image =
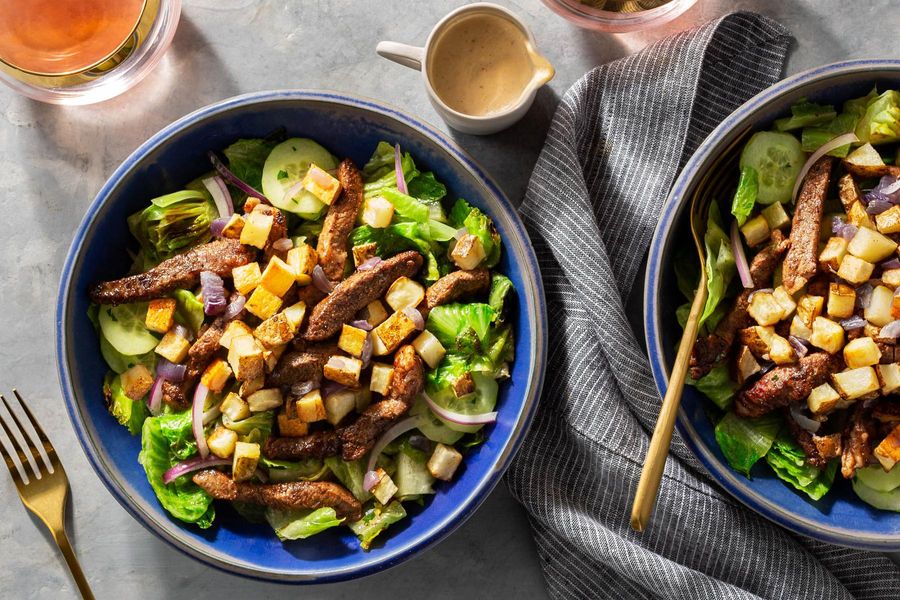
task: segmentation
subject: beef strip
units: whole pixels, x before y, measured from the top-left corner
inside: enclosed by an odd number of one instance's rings
[[[895,397],[891,398],[882,398],[876,403],[872,410],[872,417],[882,422],[894,423],[900,421],[900,404]]]
[[[187,406],[190,393],[204,371],[221,347],[219,343],[227,324],[223,317],[218,317],[208,326],[189,349],[186,361],[186,371],[184,379],[179,383],[173,383],[167,380],[163,384],[162,393],[163,401],[176,408],[182,408]]]
[[[363,201],[363,183],[361,173],[350,159],[345,159],[340,164],[338,170],[338,178],[341,184],[342,191],[329,207],[325,218],[322,231],[318,238],[317,251],[320,265],[328,278],[333,281],[339,281],[343,278],[348,257],[347,245],[350,233],[354,227]]]
[[[834,159],[826,156],[817,161],[810,169],[803,182],[798,198],[792,222],[791,236],[791,245],[784,262],[783,273],[783,286],[790,295],[800,290],[816,273],[818,268],[817,253],[820,236],[820,230],[824,204],[831,177]]]
[[[872,455],[872,441],[876,432],[875,423],[871,416],[870,409],[866,407],[866,403],[860,400],[856,402],[851,418],[846,425],[843,432],[843,447],[841,461],[841,472],[846,479],[850,479],[854,476],[856,469],[861,468],[867,465]]]
[[[776,367],[761,377],[749,387],[740,391],[737,396],[734,407],[737,414],[743,417],[759,417],[775,409],[805,400],[813,388],[826,382],[831,373],[837,372],[842,366],[841,358],[822,352],[818,352],[799,359],[798,363]]]
[[[166,260],[146,272],[116,280],[103,282],[93,285],[89,291],[91,301],[98,304],[111,305],[144,301],[162,297],[176,289],[183,288],[193,288],[198,284],[201,271],[212,271],[221,276],[230,276],[233,268],[247,264],[255,260],[256,250],[242,245],[236,239],[220,239],[191,249],[184,253]]]
[[[193,475],[193,481],[214,498],[220,500],[243,502],[266,506],[281,510],[315,509],[330,507],[334,509],[338,517],[345,517],[352,521],[361,519],[362,507],[359,501],[344,487],[332,482],[311,482],[303,481],[267,484],[243,483],[236,482],[224,473],[208,468]]]
[[[424,388],[424,370],[422,361],[410,344],[401,347],[394,356],[394,371],[388,392],[382,400],[372,404],[351,424],[341,429],[340,434],[342,445],[342,459],[350,461],[358,459],[371,450],[377,439],[398,419],[408,412],[415,399]]]
[[[425,318],[433,307],[449,303],[461,298],[484,293],[489,290],[491,281],[489,269],[483,268],[478,268],[470,271],[458,270],[440,278],[426,290],[424,301],[417,307]]]
[[[307,328],[303,337],[308,341],[324,341],[338,332],[344,323],[351,321],[356,313],[372,301],[381,297],[395,280],[401,276],[412,277],[417,273],[423,262],[422,255],[415,251],[406,251],[380,263],[371,269],[363,271],[356,271],[335,287],[331,294],[317,304],[310,314]]]
[[[279,460],[299,460],[307,458],[324,458],[341,454],[341,439],[338,431],[333,430],[315,432],[305,436],[293,437],[281,437],[269,436],[262,450],[263,454],[269,458]]]
[[[311,381],[317,387],[322,380],[323,368],[330,355],[337,353],[337,346],[330,344],[312,344],[307,346],[305,350],[286,353],[280,360],[270,375],[267,382],[269,386],[284,386]]]
[[[753,322],[747,311],[752,290],[744,290],[737,297],[731,310],[719,323],[712,334],[698,339],[693,349],[690,361],[691,377],[696,380],[709,372],[715,364],[724,359],[739,330],[751,326]],[[759,288],[768,286],[780,260],[791,244],[778,229],[772,232],[771,242],[756,254],[750,264],[750,272],[755,288]]]

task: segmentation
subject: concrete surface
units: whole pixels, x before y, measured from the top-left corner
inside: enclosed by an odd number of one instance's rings
[[[72,483],[73,541],[98,598],[263,598],[358,598],[454,598],[515,597],[521,600],[547,597],[525,514],[502,486],[456,534],[424,555],[390,571],[356,582],[302,589],[257,583],[216,572],[176,552],[140,527],[113,500],[90,469],[68,423],[58,389],[53,362],[53,310],[59,271],[73,232],[89,202],[118,163],[154,131],[198,107],[242,92],[285,87],[330,88],[378,98],[436,123],[438,119],[423,94],[418,74],[376,57],[375,42],[384,39],[421,43],[434,22],[460,1],[410,0],[387,2],[339,0],[188,0],[173,46],[161,64],[141,85],[117,99],[93,107],[63,108],[39,104],[0,89],[0,201],[5,222],[0,239],[0,389],[19,386],[64,459]],[[457,140],[490,170],[515,202],[520,199],[558,98],[576,79],[593,66],[628,54],[672,31],[687,28],[735,8],[764,12],[786,24],[798,38],[787,69],[791,73],[835,60],[889,55],[900,23],[900,12],[887,10],[891,0],[857,3],[844,0],[704,0],[667,28],[639,34],[605,35],[578,29],[545,8],[539,0],[502,1],[532,25],[540,47],[558,69],[556,79],[541,94],[525,120],[506,132],[485,139],[456,134]],[[0,473],[0,598],[76,598],[72,583],[51,541],[19,503],[11,480]]]

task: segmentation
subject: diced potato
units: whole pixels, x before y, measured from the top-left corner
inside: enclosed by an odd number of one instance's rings
[[[220,358],[215,358],[207,367],[202,374],[200,382],[204,385],[212,392],[216,393],[220,393],[232,375],[232,369],[226,361]]]
[[[237,394],[231,391],[225,398],[220,405],[220,411],[227,416],[233,421],[238,421],[246,418],[251,415],[248,404]]]
[[[816,317],[813,323],[812,330],[812,334],[809,341],[812,345],[832,354],[839,352],[842,348],[844,344],[844,331],[840,324],[823,317]]]
[[[866,228],[860,228],[851,240],[848,246],[848,252],[852,255],[871,263],[876,263],[885,259],[897,250],[897,243],[880,233],[874,230]]]
[[[781,318],[783,320],[789,318],[793,313],[797,305],[792,296],[783,286],[779,286],[774,289],[772,294],[775,299],[782,308],[783,312]]]
[[[224,427],[218,426],[207,439],[207,444],[210,452],[219,458],[226,459],[230,458],[234,453],[238,437],[237,433]]]
[[[261,249],[265,247],[272,227],[274,223],[274,216],[257,212],[252,212],[244,217],[245,223],[240,235],[240,243]]]
[[[355,267],[359,267],[363,263],[377,255],[377,243],[373,242],[370,243],[353,246],[351,250]]]
[[[265,388],[255,392],[247,397],[247,402],[251,412],[260,412],[277,408],[283,405],[283,397],[279,388]]]
[[[345,324],[342,327],[342,331],[338,341],[338,347],[342,350],[358,358],[362,355],[366,342],[369,337],[368,331]]]
[[[263,287],[257,287],[247,301],[245,305],[246,310],[252,314],[263,320],[267,319],[276,313],[280,308],[282,304],[282,299],[270,291]]]
[[[830,317],[838,319],[842,319],[847,318],[853,315],[855,308],[856,293],[853,288],[844,284],[836,283],[829,284],[829,293],[827,305],[827,312]]]
[[[228,354],[228,361],[237,380],[244,382],[258,377],[264,373],[264,365],[263,348],[252,335],[242,335],[233,338]]]
[[[735,361],[735,371],[739,385],[743,385],[745,381],[760,371],[761,367],[751,351],[746,345],[742,345],[737,353]]]
[[[876,224],[878,231],[884,234],[900,233],[900,206],[894,206],[891,208],[875,216]]]
[[[138,364],[121,373],[121,383],[123,391],[130,399],[137,401],[141,400],[151,389],[153,385],[154,379],[153,375],[145,365]]]
[[[860,228],[864,228],[875,229],[875,224],[870,215],[866,211],[865,207],[862,202],[856,202],[847,210],[848,222]]]
[[[796,353],[788,341],[789,340],[777,335],[772,338],[771,347],[769,353],[770,359],[778,365],[790,364],[797,361],[797,357]]]
[[[245,221],[242,215],[236,213],[231,215],[222,232],[222,237],[233,239],[240,239],[241,233],[245,225]]]
[[[874,288],[872,292],[869,304],[864,310],[864,318],[872,324],[879,327],[883,327],[893,320],[892,313],[891,315],[894,294],[890,288],[880,285]]]
[[[309,432],[309,424],[297,418],[291,419],[286,413],[280,413],[277,417],[279,433],[281,436],[288,437],[299,437],[307,435]]]
[[[393,375],[393,366],[375,362],[372,366],[370,385],[369,389],[374,392],[384,395],[388,393]]]
[[[879,391],[880,385],[876,374],[874,368],[870,366],[866,366],[833,374],[832,379],[834,386],[844,400],[855,400],[868,395]]]
[[[297,416],[303,422],[310,423],[325,420],[327,416],[320,389],[316,389],[309,392],[294,402],[294,405]]]
[[[475,392],[475,383],[471,373],[467,371],[461,375],[455,378],[452,382],[452,389],[456,397],[459,398],[469,395]]]
[[[174,326],[174,317],[177,305],[176,300],[171,298],[153,299],[149,303],[145,321],[146,328],[157,333],[165,333]]]
[[[275,295],[281,297],[288,291],[295,281],[296,275],[293,269],[286,263],[276,256],[273,256],[268,263],[259,283],[263,287]]]
[[[295,330],[287,316],[283,313],[277,313],[265,320],[254,330],[253,334],[261,343],[265,348],[270,349],[286,344],[294,338],[295,334]]]
[[[261,371],[258,375],[242,382],[240,386],[239,392],[242,397],[248,397],[265,386],[265,372]]]
[[[891,471],[900,459],[900,425],[897,425],[881,442],[874,450],[873,453],[885,471]]]
[[[878,364],[881,358],[881,352],[874,340],[870,337],[861,337],[847,342],[843,350],[844,359],[848,368],[856,368],[866,366],[870,366]]]
[[[780,202],[776,202],[761,210],[761,214],[765,219],[771,231],[772,230],[780,229],[790,224],[790,218],[785,211],[783,206]]]
[[[323,375],[328,379],[349,387],[357,387],[359,384],[362,363],[359,359],[337,355],[331,355],[324,366]]]
[[[807,404],[811,412],[815,415],[823,415],[828,413],[835,409],[841,400],[840,396],[829,383],[825,383],[813,389],[807,399]]]
[[[301,184],[303,188],[325,204],[330,206],[341,190],[341,185],[338,179],[316,165],[312,164],[303,179]]]
[[[378,339],[382,342],[388,353],[392,353],[412,334],[417,330],[414,323],[402,310],[394,313],[386,320],[372,331]]]
[[[435,369],[445,356],[446,350],[437,338],[431,332],[424,330],[413,340],[412,345],[416,351],[430,368]]]
[[[763,215],[759,215],[747,221],[740,229],[748,246],[753,247],[758,246],[770,238],[770,228],[767,221]]]
[[[361,413],[368,407],[371,402],[372,396],[371,392],[368,388],[362,387],[356,390],[353,390],[355,398],[355,405],[356,411]]]
[[[388,319],[388,314],[384,306],[380,300],[374,300],[363,309],[363,319],[367,321],[372,327],[376,327]]]
[[[356,394],[351,390],[342,390],[326,397],[324,401],[327,421],[336,427],[350,412],[355,411],[356,405]]]
[[[847,252],[847,248],[849,243],[846,239],[839,237],[830,237],[825,247],[819,256],[819,261],[822,268],[827,271],[837,272]]]
[[[378,482],[371,490],[372,495],[383,505],[387,504],[398,490],[399,489],[388,474],[382,468],[378,468],[376,471],[378,478]]]
[[[445,481],[451,480],[462,461],[462,454],[454,448],[438,442],[426,465],[426,467],[433,477]]]
[[[396,311],[400,311],[407,307],[415,307],[424,299],[425,293],[425,289],[418,283],[407,277],[400,277],[395,280],[386,293],[385,299],[390,307]]]
[[[479,238],[472,234],[466,234],[459,239],[451,252],[450,257],[459,268],[463,270],[472,270],[479,266],[486,256],[484,248]]]
[[[773,337],[776,335],[773,327],[753,326],[740,330],[739,334],[741,342],[749,348],[755,356],[761,357],[765,355],[770,351]]]
[[[882,272],[881,279],[882,283],[887,286],[895,288],[900,287],[900,269],[890,269]]]
[[[882,394],[886,396],[895,393],[900,387],[900,364],[894,363],[888,364],[880,364],[875,367],[881,388]]]
[[[880,338],[880,330],[881,328],[866,322],[863,328],[863,336],[870,337],[877,340]]]
[[[248,264],[232,269],[232,276],[235,290],[241,294],[246,295],[253,291],[259,284],[262,277],[260,267],[258,262],[253,262]]]
[[[255,443],[236,442],[233,455],[232,474],[233,480],[237,482],[249,480],[254,474],[256,470],[260,456],[260,445]]]
[[[852,206],[862,200],[862,194],[852,175],[848,174],[842,175],[838,181],[838,192],[841,203],[846,211],[849,212]]]
[[[286,345],[277,345],[263,351],[263,358],[266,372],[271,373],[275,368],[279,360],[287,347]]]
[[[282,311],[290,324],[293,331],[296,334],[301,326],[306,313],[307,305],[302,301],[300,301],[295,304],[287,308]]]
[[[797,315],[800,319],[807,327],[812,328],[814,320],[822,314],[824,305],[824,296],[805,295],[799,299],[797,307]]]
[[[874,269],[874,264],[852,255],[848,254],[843,259],[838,270],[837,275],[841,278],[849,282],[858,284],[867,281],[871,276]]]
[[[866,178],[871,177],[879,177],[888,173],[888,168],[878,152],[870,143],[866,143],[856,149],[852,152],[843,160],[843,164],[847,171],[852,174],[857,176]]]
[[[165,334],[156,347],[154,352],[173,363],[181,363],[187,356],[190,346],[190,342],[172,330]]]
[[[229,322],[220,338],[220,345],[229,350],[232,340],[236,337],[253,334],[253,330],[246,324],[242,321],[236,319]]]
[[[307,244],[303,244],[288,251],[287,258],[287,263],[292,269],[298,281],[302,277],[304,278],[311,277],[313,270],[318,263],[318,256],[314,248]]]
[[[791,321],[790,334],[802,340],[809,341],[812,334],[812,329],[805,324],[799,316],[795,315]]]
[[[392,203],[381,196],[375,196],[365,200],[362,216],[363,223],[374,228],[384,228],[390,225],[395,209]]]
[[[248,214],[254,211],[255,208],[261,204],[261,201],[256,197],[251,196],[246,199],[243,208],[245,214]]]
[[[370,338],[372,342],[373,348],[373,356],[384,356],[390,354],[389,350],[379,336],[374,333],[375,332],[370,332]]]

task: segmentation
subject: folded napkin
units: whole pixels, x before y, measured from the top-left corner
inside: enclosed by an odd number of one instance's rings
[[[789,32],[768,17],[737,12],[700,28],[670,37],[635,55],[595,69],[575,84],[562,100],[531,179],[521,211],[538,256],[548,300],[549,362],[541,405],[529,436],[508,475],[509,486],[528,511],[550,593],[554,598],[663,598],[667,599],[732,598],[897,598],[900,593],[900,573],[885,555],[838,548],[789,533],[743,507],[718,487],[694,458],[676,432],[650,529],[639,535],[629,527],[630,504],[660,403],[645,355],[629,324],[627,314],[640,312],[639,305],[624,306],[645,255],[663,202],[678,172],[703,138],[742,102],[779,79],[789,44]]]

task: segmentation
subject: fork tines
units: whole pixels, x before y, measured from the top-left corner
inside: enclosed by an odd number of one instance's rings
[[[30,479],[26,464],[30,465],[34,477],[38,479],[55,472],[56,453],[47,437],[18,392],[14,388],[13,393],[21,410],[27,418],[28,427],[24,427],[14,409],[15,402],[10,402],[0,393],[0,399],[9,417],[0,412],[0,424],[5,432],[12,452],[8,450],[7,445],[0,437],[0,451],[16,483],[28,484]],[[40,455],[41,466],[36,455]]]

